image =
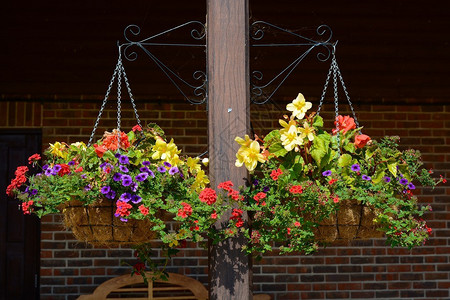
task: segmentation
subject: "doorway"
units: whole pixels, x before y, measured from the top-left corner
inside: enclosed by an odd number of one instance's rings
[[[35,153],[40,153],[42,136],[41,131],[19,131],[9,130],[0,132],[0,244],[0,299],[39,299],[39,271],[40,249],[40,221],[35,215],[24,215],[19,208],[20,204],[18,200],[7,197],[5,190],[10,181],[14,176],[15,169],[19,166],[24,165],[28,165],[28,157]]]

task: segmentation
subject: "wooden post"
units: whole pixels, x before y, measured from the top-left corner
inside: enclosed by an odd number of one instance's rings
[[[245,168],[235,168],[235,154],[238,149],[238,144],[233,140],[237,135],[242,137],[249,131],[249,91],[248,8],[248,0],[207,0],[207,52],[208,100],[208,119],[209,157],[210,161],[209,166],[211,185],[215,187],[219,183],[230,179],[236,187],[244,184],[243,178],[247,175]],[[243,237],[229,240],[211,249],[210,260],[210,299],[237,299],[241,300],[252,299],[251,262],[246,254],[240,251],[244,241]],[[227,220],[229,215],[223,217],[223,220]],[[221,226],[219,221],[217,226]]]

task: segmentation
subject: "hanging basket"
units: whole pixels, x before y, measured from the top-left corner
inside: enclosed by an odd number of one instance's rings
[[[379,231],[379,227],[372,221],[375,219],[376,215],[372,208],[365,205],[355,200],[345,200],[340,203],[340,207],[338,211],[330,216],[328,219],[321,221],[314,233],[317,240],[327,243],[338,241],[348,241],[356,239],[364,239],[379,238],[383,237],[384,233]]]
[[[114,216],[116,208],[110,200],[102,199],[93,204],[85,206],[80,202],[75,200],[71,201],[63,210],[64,222],[65,227],[72,231],[77,240],[88,243],[95,246],[101,246],[116,247],[119,245],[129,245],[146,242],[156,237],[155,232],[151,231],[152,223],[146,220],[139,220],[131,219],[125,222]]]

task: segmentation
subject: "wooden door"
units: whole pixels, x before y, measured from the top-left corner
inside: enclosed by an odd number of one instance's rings
[[[0,299],[39,299],[39,274],[40,242],[40,223],[38,217],[29,215],[24,216],[19,208],[19,201],[6,196],[5,190],[10,181],[14,176],[14,172],[17,166],[22,165],[26,165],[28,157],[35,153],[39,153],[41,149],[41,132],[22,132],[14,131],[0,132],[0,228]]]

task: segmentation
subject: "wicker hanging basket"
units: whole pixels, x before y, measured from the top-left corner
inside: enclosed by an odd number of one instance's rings
[[[119,245],[128,245],[146,242],[156,237],[155,232],[151,231],[152,223],[146,220],[137,220],[131,219],[125,222],[114,216],[116,208],[111,200],[101,199],[95,203],[85,207],[81,202],[75,200],[70,202],[63,210],[64,222],[65,227],[72,231],[77,240],[96,246],[116,247]]]
[[[345,200],[340,203],[340,207],[338,211],[330,216],[330,218],[321,221],[314,233],[317,240],[328,243],[331,243],[337,241],[347,241],[357,239],[364,239],[379,238],[383,237],[384,233],[378,230],[380,228],[372,221],[375,219],[376,215],[372,208],[365,205],[355,200]]]

